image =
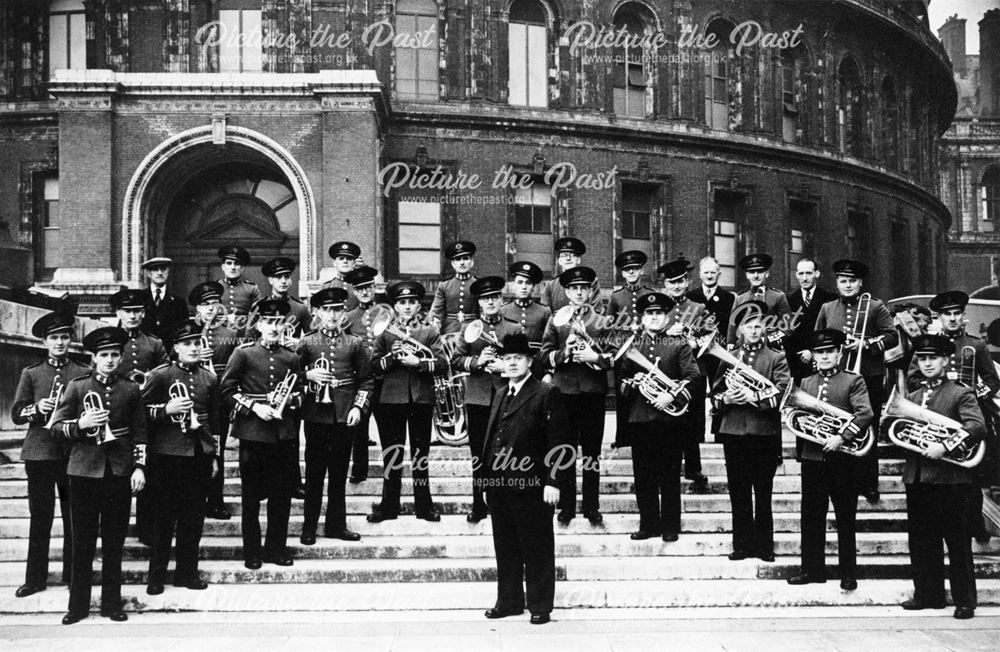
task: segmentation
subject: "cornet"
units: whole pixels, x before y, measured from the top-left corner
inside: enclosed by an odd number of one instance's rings
[[[853,421],[853,415],[847,411],[821,400],[790,384],[781,402],[780,409],[785,424],[793,434],[803,439],[823,446],[831,437],[843,434]],[[857,457],[862,457],[868,453],[876,441],[870,428],[861,435],[850,440],[845,439],[839,451]]]
[[[313,390],[318,402],[322,404],[332,404],[331,389],[332,382],[317,382],[313,384]],[[314,368],[326,371],[331,373],[331,366],[330,362],[325,356],[325,352],[321,352],[321,356],[314,364]]]
[[[275,417],[279,420],[283,418],[283,412],[291,395],[297,379],[297,375],[289,371],[282,380],[268,396],[268,403],[275,413]]]
[[[968,434],[960,423],[914,403],[905,398],[894,388],[884,408],[881,425],[886,430],[889,438],[896,446],[923,454],[932,444],[938,443],[945,446],[946,452],[941,461],[968,468],[976,467],[985,456],[985,442],[981,441],[975,445],[968,444]]]
[[[54,424],[54,419],[56,412],[56,408],[61,400],[65,390],[65,386],[59,376],[55,376],[48,398],[53,401],[53,408],[48,420],[44,427],[49,430]]]
[[[198,420],[196,413],[193,408],[186,413],[181,413],[170,415],[171,420],[179,425],[181,432],[186,434],[191,431],[199,429],[202,425]],[[190,399],[190,395],[186,385],[179,380],[175,380],[171,385],[168,390],[170,398]]]
[[[96,438],[98,445],[104,444],[113,441],[117,439],[110,427],[109,423],[106,422],[103,427],[99,426],[89,429],[85,433],[87,436]],[[103,402],[100,394],[91,390],[86,393],[83,398],[84,412],[98,412],[104,410]]]
[[[585,325],[577,314],[573,306],[568,305],[561,308],[551,317],[553,325],[559,328],[569,325],[571,335],[575,336],[573,343],[569,345],[571,353],[577,353],[589,348],[601,355],[601,349],[587,333]],[[587,366],[596,370],[603,370],[597,362],[587,362]]]

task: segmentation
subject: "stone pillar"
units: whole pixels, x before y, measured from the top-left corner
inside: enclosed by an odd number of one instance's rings
[[[938,35],[951,61],[954,72],[962,76],[966,76],[966,19],[961,19],[955,14],[948,18],[938,30]]]

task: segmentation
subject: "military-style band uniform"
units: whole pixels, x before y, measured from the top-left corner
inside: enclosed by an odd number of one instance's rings
[[[324,536],[342,538],[347,529],[345,496],[348,468],[355,436],[354,429],[347,426],[347,417],[355,406],[363,416],[371,410],[371,396],[374,383],[370,366],[370,352],[360,336],[337,330],[321,328],[302,337],[297,351],[301,368],[305,370],[314,368],[320,359],[324,359],[335,380],[326,387],[311,383],[304,395],[302,414],[306,439],[305,460],[305,498],[302,534],[303,543],[314,542],[322,504],[323,483],[328,473],[327,508],[324,526]],[[310,300],[313,307],[331,306],[343,308],[347,300],[347,292],[341,288],[326,288],[313,295]],[[331,402],[322,402],[325,397]]]
[[[148,424],[149,477],[147,490],[151,492],[154,501],[153,548],[149,566],[148,585],[162,590],[170,557],[171,542],[176,532],[176,567],[173,579],[174,585],[203,588],[198,572],[198,556],[205,516],[205,507],[220,445],[220,409],[219,377],[200,364],[188,364],[174,361],[153,370],[143,392]],[[183,385],[192,402],[196,423],[186,414],[180,422],[178,416],[167,414],[166,406],[173,396],[174,384]],[[195,322],[189,322],[174,333],[174,343],[201,337],[201,330]]]
[[[252,306],[261,298],[260,289],[256,284],[241,276],[235,279],[230,279],[224,276],[217,281],[222,286],[223,291],[220,302],[231,321],[229,325],[239,330],[241,334],[245,332],[247,324],[238,323],[236,317],[246,317],[249,313]],[[218,256],[220,260],[233,259],[244,267],[249,266],[251,261],[249,253],[241,247],[235,246],[227,246],[219,249]]]
[[[786,296],[784,292],[762,285],[755,288],[751,288],[737,294],[731,310],[727,336],[727,342],[730,346],[734,346],[738,338],[738,330],[743,313],[739,306],[752,301],[760,301],[767,305],[767,315],[771,317],[780,318],[791,314],[791,309]],[[760,253],[755,253],[743,257],[739,262],[740,268],[747,272],[769,270],[773,262],[771,255]],[[765,340],[770,347],[782,350],[781,342],[786,334],[776,327],[768,326]]]
[[[560,282],[561,272],[543,283],[540,290],[540,303],[549,308],[554,313],[570,303],[564,288]],[[578,239],[570,237],[565,237],[556,241],[555,246],[556,254],[567,251],[582,257],[586,252],[586,245]],[[591,290],[587,303],[594,307],[598,306],[601,298],[599,281],[596,275],[590,285]]]
[[[73,564],[67,618],[72,623],[89,613],[94,558],[98,533],[102,542],[102,570],[101,613],[123,621],[121,595],[121,561],[131,506],[131,476],[135,468],[146,468],[147,423],[139,385],[116,372],[108,376],[92,371],[70,381],[54,416],[53,435],[64,437],[72,443],[67,471],[70,488],[70,506],[73,537]],[[100,398],[103,408],[109,412],[107,425],[115,439],[99,443],[106,429],[102,427],[95,432],[79,428],[78,421],[84,411],[86,396],[92,392]],[[84,339],[84,346],[93,353],[109,347],[121,349],[127,337],[120,328],[104,327],[91,332]]]
[[[260,340],[240,345],[233,353],[220,384],[223,399],[234,402],[233,432],[240,440],[240,461],[243,551],[247,566],[259,568],[260,561],[276,561],[283,565],[290,565],[291,559],[286,549],[286,543],[291,497],[299,482],[297,449],[299,421],[294,413],[295,399],[291,397],[281,419],[264,421],[253,412],[254,403],[268,403],[270,395],[289,373],[301,376],[299,360],[295,352],[276,342],[272,344]],[[287,302],[268,299],[260,302],[256,308],[261,318],[287,317],[289,308]],[[267,530],[262,556],[259,518],[260,502],[267,499]]]
[[[858,458],[843,452],[824,453],[822,445],[797,437],[796,444],[796,455],[801,464],[802,502],[801,531],[801,572],[809,582],[826,580],[826,521],[828,503],[832,502],[836,518],[840,580],[857,580],[856,549],[856,518],[858,493],[855,481]],[[800,388],[810,395],[852,414],[853,418],[841,435],[846,442],[862,437],[872,423],[873,413],[862,376],[836,368],[820,371],[803,379]],[[829,329],[814,333],[805,345],[814,351],[843,346],[845,337],[841,331]]]
[[[57,489],[63,526],[63,547],[62,582],[68,584],[71,576],[72,544],[68,479],[66,475],[69,445],[62,437],[54,435],[46,426],[55,409],[45,414],[39,410],[39,401],[51,397],[54,383],[64,389],[71,380],[87,372],[88,368],[66,357],[58,358],[50,356],[45,360],[22,369],[14,397],[10,416],[15,425],[28,425],[21,451],[28,483],[28,502],[30,518],[29,539],[25,573],[25,596],[45,588],[48,578],[50,539]],[[41,339],[60,332],[73,333],[74,317],[50,313],[35,322],[31,333]]]
[[[500,313],[502,317],[516,323],[527,338],[535,359],[532,364],[532,374],[541,379],[545,372],[544,364],[538,357],[546,324],[551,315],[551,310],[533,298],[526,299],[514,299],[500,307]],[[529,261],[517,261],[510,266],[509,275],[511,279],[519,275],[524,276],[532,284],[537,286],[542,280],[542,271],[536,264]]]
[[[345,310],[353,310],[358,304],[358,299],[353,290],[353,285],[347,280],[345,275],[335,270],[334,276],[329,280],[323,284],[321,289],[338,288],[343,289],[349,294],[345,305]],[[361,249],[357,244],[346,241],[340,241],[332,244],[327,252],[332,260],[340,256],[345,256],[356,260],[361,254]]]

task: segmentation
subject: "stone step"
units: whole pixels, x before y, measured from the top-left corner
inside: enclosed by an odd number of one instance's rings
[[[122,592],[128,612],[170,611],[229,612],[311,612],[435,610],[467,609],[473,606],[480,610],[494,605],[497,587],[491,582],[442,582],[437,584],[415,583],[340,584],[237,584],[213,586],[204,591],[192,591],[170,587],[160,596],[147,596],[142,586],[126,586]],[[759,607],[895,605],[912,596],[913,583],[905,578],[861,582],[857,591],[843,592],[835,582],[792,587],[780,580],[731,579],[727,580],[586,581],[557,583],[555,597],[556,609],[648,608],[667,607]],[[13,598],[12,591],[0,597],[0,612],[8,614],[52,613],[53,625],[66,608],[68,592],[64,587],[54,587],[24,599]],[[977,583],[979,605],[1000,604],[1000,580],[986,579]],[[92,619],[96,620],[100,597],[96,591],[92,599]],[[948,612],[933,611],[931,615],[943,615]]]
[[[321,538],[312,546],[303,546],[292,533],[286,540],[295,557],[301,559],[371,559],[434,558],[445,557],[449,559],[476,558],[492,558],[494,553],[492,538],[485,536],[471,537],[440,535],[434,536],[367,536],[357,543]],[[682,534],[678,542],[667,543],[657,539],[633,541],[623,534],[560,534],[556,536],[556,557],[594,557],[685,556],[706,557],[727,555],[731,550],[731,533],[696,533]],[[863,532],[857,535],[858,555],[908,554],[907,533],[890,532],[884,533]],[[201,541],[201,556],[205,559],[242,559],[242,539],[234,537],[207,537]],[[0,561],[17,561],[26,559],[28,542],[25,538],[0,540]],[[796,555],[800,553],[800,536],[796,533],[775,533],[775,554]],[[130,537],[125,543],[124,559],[149,559],[149,549]],[[1000,540],[992,539],[987,543],[972,542],[973,552],[978,555],[1000,555]],[[62,538],[51,541],[50,560],[62,560]],[[827,554],[835,554],[837,549],[835,537],[828,537],[826,543]]]

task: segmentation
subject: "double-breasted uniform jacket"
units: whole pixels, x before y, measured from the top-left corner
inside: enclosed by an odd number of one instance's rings
[[[241,339],[237,331],[224,325],[220,325],[208,330],[205,335],[209,347],[212,351],[212,366],[215,373],[221,377],[224,372],[232,353],[241,343]]]
[[[923,381],[918,389],[908,393],[906,399],[960,423],[970,436],[966,441],[966,446],[973,446],[983,439],[986,433],[984,418],[972,389],[965,387],[946,379],[937,379],[933,381]],[[977,468],[969,469],[940,460],[932,460],[915,452],[907,451],[902,476],[903,484],[963,484],[976,482]]]
[[[730,367],[725,363],[720,366],[713,383],[711,397],[714,407],[721,415],[719,426],[719,433],[729,435],[751,435],[780,436],[780,417],[778,413],[778,404],[790,381],[790,376],[784,354],[776,352],[764,345],[763,341],[753,345],[744,343],[732,352],[737,358],[771,381],[778,391],[776,395],[770,398],[743,405],[727,404],[723,403],[722,397],[726,390],[725,373]]]
[[[242,277],[234,280],[224,277],[217,280],[223,288],[223,292],[220,302],[225,309],[227,315],[248,315],[251,309],[261,297],[259,287],[254,283]]]
[[[299,419],[289,412],[295,407],[295,398],[290,398],[282,419],[267,421],[260,419],[252,410],[254,403],[267,403],[269,394],[280,384],[289,372],[299,375],[295,387],[301,387],[302,379],[298,356],[290,349],[278,343],[266,345],[261,340],[244,344],[236,348],[231,357],[220,383],[220,390],[223,400],[233,402],[233,432],[239,439],[271,443],[298,438]]]
[[[567,357],[566,344],[571,332],[570,323],[557,328],[551,319],[547,322],[543,338],[541,354],[544,363],[553,370],[552,383],[559,387],[563,394],[572,395],[584,393],[597,393],[603,395],[607,392],[607,370],[613,367],[613,352],[603,352],[599,346],[601,337],[605,335],[605,330],[601,324],[602,318],[591,306],[583,305],[577,313],[584,323],[587,335],[599,345],[595,348],[600,356],[597,364],[601,369],[594,369],[587,364],[576,361],[571,355]]]
[[[736,295],[730,315],[728,327],[727,342],[734,345],[739,337],[737,320],[741,318],[739,306],[754,299],[763,301],[768,307],[768,316],[779,318],[790,314],[791,310],[786,295],[778,290],[763,286],[764,293],[754,292],[751,288]],[[784,333],[779,328],[770,326],[766,329],[768,333],[766,340],[770,343],[780,341]]]
[[[134,371],[148,372],[169,360],[164,344],[159,338],[144,331],[140,328],[127,332],[128,340],[123,348],[122,359],[117,372],[126,378]]]
[[[967,346],[972,347],[975,352],[975,376],[977,380],[982,382],[990,390],[986,398],[995,395],[1000,385],[1000,381],[985,342],[980,338],[967,334],[964,328],[959,331],[950,333],[940,333],[949,339],[954,345],[955,349],[946,361],[945,374],[949,380],[959,382],[962,364],[962,349]],[[907,377],[912,390],[923,378],[914,355],[911,360]],[[976,396],[981,399],[985,397]]]
[[[829,371],[815,373],[803,379],[800,385],[801,390],[827,403],[845,410],[853,415],[851,422],[841,435],[847,441],[862,437],[872,423],[874,416],[864,380],[862,376],[834,368]],[[819,444],[796,437],[796,459],[820,461],[825,459],[825,453]]]
[[[123,376],[117,371],[109,376],[103,376],[94,370],[69,382],[63,399],[56,410],[53,434],[72,440],[67,475],[92,478],[103,478],[108,467],[114,476],[130,476],[135,464],[145,465],[145,447],[147,440],[147,421],[139,385]],[[83,411],[85,394],[92,391],[101,397],[102,406],[109,412],[108,425],[116,439],[100,445],[90,433],[79,428],[78,421]]]
[[[151,373],[142,393],[146,409],[148,428],[148,451],[158,454],[193,458],[197,450],[208,455],[217,455],[221,428],[219,419],[220,405],[219,377],[199,364],[191,365],[174,361],[156,368]],[[170,388],[176,381],[185,385],[200,427],[192,430],[190,418],[186,420],[184,429],[166,411],[166,404],[171,400]]]
[[[345,330],[361,338],[370,353],[373,351],[376,337],[372,329],[373,320],[380,314],[393,311],[387,305],[374,302],[364,305],[359,304],[352,309],[347,311],[344,318],[346,322]]]
[[[371,369],[371,354],[362,337],[341,331],[333,332],[321,328],[306,335],[300,340],[297,352],[303,373],[315,367],[318,360],[324,357],[328,362],[330,370],[336,380],[330,391],[332,403],[320,403],[313,387],[308,387],[303,396],[302,418],[306,421],[325,424],[346,423],[349,412],[354,407],[358,407],[364,417],[370,410],[374,380]]]
[[[437,327],[420,322],[417,316],[406,323],[396,322],[397,327],[413,339],[431,350],[431,356],[417,356],[422,358],[418,367],[405,366],[394,356],[393,347],[396,342],[403,342],[394,334],[387,331],[376,337],[372,358],[372,365],[375,375],[382,378],[382,385],[379,402],[389,404],[404,404],[412,402],[431,405],[435,403],[435,397],[433,375],[444,373],[448,364]]]
[[[309,306],[296,297],[289,294],[282,296],[272,294],[265,298],[282,300],[286,301],[290,307],[286,323],[290,323],[290,320],[294,318],[295,327],[293,330],[293,336],[298,337],[305,332],[311,330],[312,319],[312,314]],[[256,313],[258,300],[251,309],[251,313]]]
[[[484,461],[483,472],[490,481],[488,487],[502,486],[510,490],[526,492],[546,486],[559,487],[573,468],[570,457],[574,452],[568,427],[569,419],[559,390],[556,386],[539,381],[532,376],[526,379],[512,400],[503,400],[509,384],[502,386],[493,400],[482,457]]]
[[[68,443],[64,438],[55,436],[45,425],[53,413],[44,414],[38,410],[38,402],[49,397],[56,377],[65,389],[72,379],[87,373],[89,368],[68,358],[58,359],[49,357],[44,361],[34,364],[23,369],[15,392],[11,414],[13,423],[17,425],[29,424],[21,450],[21,459],[29,461],[66,460],[68,451]]]
[[[491,345],[482,337],[470,344],[464,338],[460,338],[450,365],[456,371],[470,374],[465,378],[465,403],[469,405],[487,406],[491,404],[494,391],[506,385],[506,378],[476,366],[476,361],[482,351]],[[519,325],[497,314],[493,318],[481,317],[483,324],[483,333],[493,337],[501,344],[505,336],[522,331]]]
[[[343,280],[341,275],[337,274],[332,278],[323,284],[321,289],[332,288],[340,288],[345,290],[349,294],[345,303],[345,310],[351,310],[355,308],[359,302],[352,285]]]
[[[700,373],[689,346],[679,338],[644,331],[634,341],[633,346],[669,378],[677,382],[694,380]],[[622,395],[625,401],[629,423],[668,422],[676,418],[654,408],[638,389],[625,382],[646,370],[626,357],[622,363],[619,376],[622,382]]]
[[[479,312],[477,298],[471,294],[471,285],[477,280],[476,276],[470,273],[456,274],[451,278],[443,281],[437,287],[429,313],[431,317],[438,320],[441,334],[458,332],[464,324],[475,319]]]
[[[513,300],[503,305],[500,310],[501,316],[519,325],[519,332],[523,332],[528,339],[530,348],[537,353],[541,348],[541,344],[546,324],[553,311],[530,298],[525,300],[517,299]]]
[[[657,291],[651,287],[642,283],[632,286],[627,284],[612,292],[606,314],[615,318],[616,327],[623,323],[639,325],[641,318],[636,309],[637,302],[641,297]]]
[[[688,298],[705,306],[705,311],[714,317],[716,330],[718,331],[720,340],[727,336],[728,326],[732,309],[736,296],[733,292],[717,286],[710,297],[705,294],[703,286],[700,285],[687,293]]]
[[[898,335],[891,315],[883,302],[872,297],[869,307],[867,322],[865,326],[864,338],[868,346],[863,350],[860,373],[865,377],[885,375],[884,351],[898,345]],[[854,332],[856,323],[859,327],[865,320],[865,315],[858,312],[858,295],[850,298],[840,297],[822,305],[815,324],[815,330],[830,328],[842,330],[849,335]],[[844,353],[841,364],[847,365],[850,349],[850,343],[844,347]]]
[[[570,303],[565,291],[558,279],[558,274],[554,278],[546,280],[541,283],[540,296],[540,301],[542,305],[547,307],[554,313]],[[595,278],[591,286],[590,294],[586,302],[592,306],[597,307],[600,301],[600,285],[599,278]]]
[[[186,302],[181,298],[165,290],[158,307],[155,303],[152,288],[145,288],[143,293],[146,304],[144,316],[139,328],[159,337],[164,343],[165,347],[172,345],[171,338],[173,332],[188,319],[188,308]]]

